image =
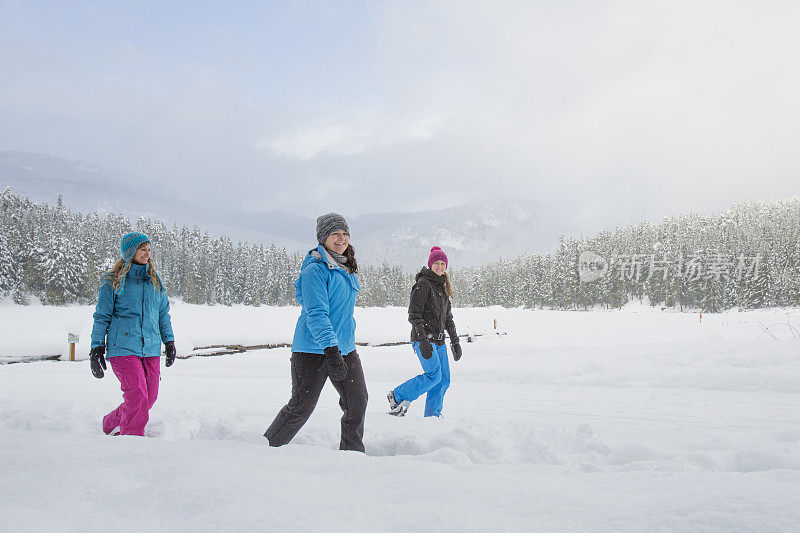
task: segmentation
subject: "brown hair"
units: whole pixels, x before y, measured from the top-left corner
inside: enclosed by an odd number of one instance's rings
[[[352,244],[348,244],[348,246],[345,250],[343,255],[346,257],[346,261],[345,265],[350,269],[352,273],[357,273],[358,267],[357,262],[355,256],[355,252],[354,248]]]

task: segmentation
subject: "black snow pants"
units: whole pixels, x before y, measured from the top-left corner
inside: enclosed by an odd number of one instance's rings
[[[328,376],[324,355],[294,352],[291,357],[292,394],[290,400],[281,410],[264,434],[271,446],[281,446],[290,442],[312,414]],[[340,449],[364,452],[363,438],[364,420],[368,397],[362,366],[357,351],[342,356],[347,366],[347,375],[343,381],[332,381],[340,397],[339,404],[342,410]]]

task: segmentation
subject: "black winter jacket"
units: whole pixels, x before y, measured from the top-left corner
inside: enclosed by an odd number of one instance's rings
[[[451,303],[445,289],[445,275],[439,276],[427,267],[423,267],[421,271],[416,275],[416,282],[412,288],[408,313],[410,322],[412,326],[411,337],[411,342],[418,342],[421,338],[426,337],[433,343],[443,345],[445,329],[453,343],[458,343],[458,337],[451,310]]]

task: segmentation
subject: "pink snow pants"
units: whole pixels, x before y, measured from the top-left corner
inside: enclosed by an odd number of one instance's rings
[[[144,436],[144,430],[149,418],[149,411],[157,399],[160,373],[160,357],[140,357],[132,356],[117,356],[108,358],[114,373],[120,381],[123,395],[123,402],[118,408],[106,415],[103,419],[103,431],[109,435],[119,425],[121,435],[131,435]]]

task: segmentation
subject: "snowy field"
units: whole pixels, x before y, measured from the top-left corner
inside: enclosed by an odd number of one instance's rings
[[[148,425],[149,438],[107,437],[100,431],[100,418],[120,402],[119,382],[110,373],[101,381],[90,376],[87,359],[91,307],[23,307],[0,305],[0,355],[4,358],[64,354],[67,330],[80,334],[79,362],[55,361],[0,365],[0,448],[4,453],[0,491],[0,531],[439,531],[799,531],[800,523],[800,314],[797,310],[703,315],[671,313],[633,307],[619,312],[550,312],[494,308],[453,310],[460,332],[482,334],[465,347],[461,362],[451,363],[452,379],[443,419],[422,419],[422,400],[414,403],[405,419],[386,415],[386,392],[420,370],[409,345],[359,348],[370,394],[365,430],[366,455],[338,451],[340,412],[334,388],[328,383],[314,415],[290,445],[272,450],[261,435],[290,394],[289,348],[250,351],[243,354],[182,359],[162,372],[161,392]],[[290,341],[298,308],[199,307],[176,303],[172,311],[179,355],[210,344],[272,344]],[[371,345],[408,339],[405,309],[358,309],[357,340]],[[493,334],[494,318],[504,336]]]

